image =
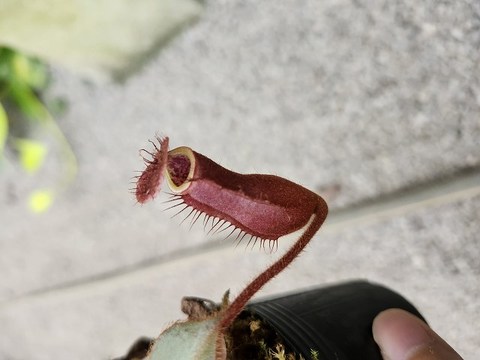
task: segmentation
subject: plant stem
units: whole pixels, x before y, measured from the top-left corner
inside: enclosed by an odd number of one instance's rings
[[[235,299],[228,307],[225,311],[220,321],[217,326],[221,334],[229,327],[244,308],[246,304],[254,294],[258,291],[270,280],[286,268],[299,254],[309,242],[321,226],[327,216],[328,211],[328,207],[325,201],[320,197],[318,197],[318,204],[313,215],[313,219],[304,232],[300,237],[284,255],[254,279]]]

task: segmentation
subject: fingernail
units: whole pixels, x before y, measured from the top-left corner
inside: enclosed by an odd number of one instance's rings
[[[406,360],[410,354],[420,347],[432,343],[433,338],[426,324],[420,319],[405,311],[398,309],[389,309],[379,314],[374,321],[373,326],[373,335],[375,340],[379,346],[385,359],[392,360]]]

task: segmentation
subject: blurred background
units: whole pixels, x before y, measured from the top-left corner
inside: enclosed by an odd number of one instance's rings
[[[235,171],[276,174],[299,183],[327,198],[331,211],[326,223],[299,258],[257,295],[262,296],[355,279],[367,279],[398,291],[419,308],[429,322],[465,359],[474,359],[480,348],[480,237],[480,4],[473,1],[324,1],[166,0],[65,2],[58,0],[0,0],[0,329],[0,359],[107,359],[122,355],[140,335],[155,337],[171,322],[185,316],[179,311],[181,296],[199,296],[218,301],[227,288],[236,295],[252,277],[284,252],[292,239],[281,239],[275,255],[215,236],[206,236],[202,225],[191,226],[165,209],[165,195],[146,205],[139,205],[129,190],[135,171],[145,168],[139,153],[156,134],[169,136],[171,148],[186,145]]]

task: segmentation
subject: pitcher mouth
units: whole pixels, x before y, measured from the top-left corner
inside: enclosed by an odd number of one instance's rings
[[[187,190],[191,183],[193,177],[195,166],[195,158],[192,150],[188,147],[178,147],[168,152],[168,156],[166,172],[167,183],[172,192],[177,194]]]

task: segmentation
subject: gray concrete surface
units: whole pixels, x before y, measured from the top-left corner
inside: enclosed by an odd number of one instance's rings
[[[121,354],[140,335],[154,335],[180,315],[177,306],[182,295],[195,295],[216,299],[229,287],[235,293],[272,258],[261,252],[229,248],[228,242],[205,238],[202,227],[177,226],[180,220],[170,220],[160,200],[139,207],[128,190],[133,171],[143,168],[138,152],[157,131],[170,136],[172,147],[186,145],[239,172],[275,173],[327,196],[333,214],[301,258],[267,287],[261,294],[277,293],[302,287],[358,278],[379,282],[401,292],[420,308],[432,325],[467,359],[475,359],[480,349],[479,274],[480,145],[479,6],[474,2],[437,3],[433,1],[373,2],[350,1],[260,2],[231,1],[208,2],[204,16],[198,23],[170,44],[156,59],[124,84],[95,85],[84,81],[71,72],[57,68],[49,97],[66,97],[70,110],[58,119],[79,158],[79,173],[75,182],[46,215],[30,215],[24,208],[24,194],[34,184],[53,183],[59,167],[53,148],[49,170],[35,178],[27,178],[14,166],[6,167],[1,177],[0,271],[2,278],[0,289],[0,359],[102,359]]]

